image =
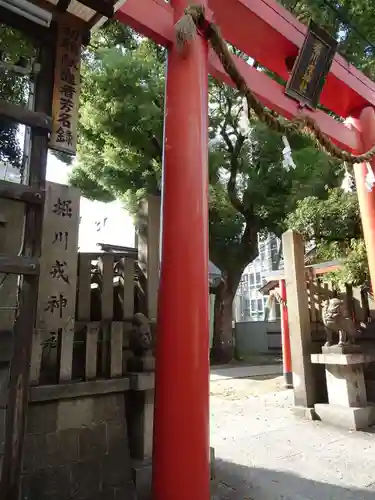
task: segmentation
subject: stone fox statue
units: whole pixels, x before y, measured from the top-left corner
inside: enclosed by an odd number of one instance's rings
[[[141,313],[136,313],[133,318],[132,323],[133,328],[130,334],[129,345],[135,356],[141,357],[147,354],[147,352],[151,349],[152,345],[152,339],[150,327],[148,318]]]
[[[349,318],[345,310],[343,301],[337,298],[333,298],[323,302],[322,318],[326,333],[327,340],[325,346],[332,346],[333,334],[337,333],[339,337],[339,341],[338,345],[341,346],[350,344],[354,344],[354,340],[356,332],[355,326],[351,318]]]

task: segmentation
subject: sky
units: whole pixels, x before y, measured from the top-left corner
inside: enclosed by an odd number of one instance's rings
[[[79,231],[79,250],[83,252],[97,252],[99,248],[96,243],[104,243],[131,247],[135,247],[135,233],[133,221],[130,215],[122,206],[120,202],[104,203],[92,201],[81,196],[80,209],[80,213],[81,219]],[[68,185],[68,179],[71,168],[59,160],[49,151],[47,162],[47,181]],[[19,171],[10,165],[0,161],[0,179],[20,183]],[[24,147],[25,127],[19,127],[18,136],[21,147]]]
[[[97,202],[81,197],[80,210],[81,219],[79,235],[79,250],[85,252],[94,252],[98,250],[97,243],[103,243],[133,247],[135,243],[135,235],[133,222],[131,217],[124,209],[119,202],[105,203]],[[49,153],[47,164],[47,180],[61,184],[68,184],[68,177],[70,168]]]

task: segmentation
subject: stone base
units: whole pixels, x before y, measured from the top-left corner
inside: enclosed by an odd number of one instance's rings
[[[322,353],[325,354],[347,354],[360,353],[361,351],[361,346],[352,344],[347,344],[349,345],[338,346],[340,345],[324,346],[322,348]]]
[[[152,482],[152,460],[145,460],[143,461],[134,461],[132,467],[133,480],[134,482],[137,496],[137,500],[151,500]]]
[[[35,403],[29,404],[24,453],[20,500],[66,500],[74,498],[78,500],[135,500],[135,488],[133,483],[126,422],[124,392],[103,394]]]
[[[291,372],[284,372],[284,387],[288,389],[293,389],[293,373]]]
[[[213,480],[215,479],[215,451],[213,447],[210,447],[210,479]]]
[[[135,357],[133,356],[127,360],[127,371],[132,372],[155,372],[155,357],[147,355],[143,357]]]
[[[291,408],[291,411],[296,417],[311,421],[316,420],[317,420],[317,417],[314,408],[305,407],[299,406],[295,406]]]
[[[351,430],[363,430],[375,424],[375,406],[357,407],[342,407],[337,405],[325,404],[315,404],[315,413],[321,421],[326,422],[335,426],[342,427]]]
[[[137,500],[151,500],[152,492],[152,463],[151,458],[150,460],[138,461],[133,461],[132,465],[133,483],[134,481],[137,496]],[[212,482],[215,478],[215,455],[214,448],[210,447],[210,478]]]

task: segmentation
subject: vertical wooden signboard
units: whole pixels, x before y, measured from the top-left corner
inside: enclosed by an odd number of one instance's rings
[[[45,346],[57,350],[57,346],[61,347],[61,357],[59,373],[59,381],[71,379],[75,310],[77,274],[77,261],[80,191],[71,187],[48,182],[46,190],[42,244],[42,255],[40,261],[40,275],[36,327],[31,367],[30,381],[35,384],[39,382],[42,351]]]
[[[338,44],[337,40],[332,37],[326,32],[312,21],[309,23],[309,29],[303,45],[295,62],[292,73],[286,86],[286,94],[300,103],[313,109],[317,107],[322,90],[327,76],[330,70],[332,63]]]
[[[77,130],[80,84],[80,61],[81,55],[82,33],[81,22],[68,14],[64,14],[59,20],[56,50],[53,97],[52,116],[52,130],[49,144],[50,148],[70,154],[75,154],[77,141]]]

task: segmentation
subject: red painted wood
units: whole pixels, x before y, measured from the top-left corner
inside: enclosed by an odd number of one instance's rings
[[[256,60],[260,64],[287,80],[288,74],[285,62],[286,58],[296,56],[303,43],[307,28],[295,19],[290,12],[273,0],[230,0],[230,7],[228,7],[228,0],[209,0],[210,6],[225,38],[238,48]],[[344,117],[357,115],[359,111],[369,104],[375,105],[375,84],[352,66],[347,63],[341,56],[337,55],[333,64],[321,97],[321,103],[338,115]]]
[[[260,101],[270,108],[287,118],[298,117],[302,112],[297,102],[287,97],[284,92],[284,87],[268,77],[265,73],[257,70],[246,63],[240,58],[236,57],[235,60],[250,89],[254,92]],[[357,151],[360,146],[358,139],[358,135],[353,131],[324,112],[319,110],[315,112],[304,110],[303,113],[313,117],[321,129],[326,134],[341,147],[353,151]],[[232,83],[230,79],[223,69],[220,62],[214,53],[210,50],[209,61],[209,68],[210,72],[214,77],[231,85]]]
[[[375,289],[375,186],[371,192],[368,191],[365,185],[365,179],[367,172],[366,164],[355,165],[354,170],[358,197],[362,224],[369,266],[372,288]],[[365,108],[362,112],[359,120],[355,121],[353,124],[359,132],[364,150],[368,150],[375,145],[375,112],[373,108]],[[375,159],[370,162],[375,173]]]
[[[290,386],[292,383],[292,363],[291,352],[290,335],[288,317],[288,312],[287,305],[281,304],[281,318],[282,340],[283,367],[283,372],[286,386]],[[280,295],[283,301],[287,304],[286,284],[283,278],[279,283],[280,291]]]
[[[116,15],[118,19],[144,34],[151,37],[159,43],[165,46],[170,45],[174,39],[173,8],[168,4],[161,5],[159,0],[128,0]],[[285,117],[290,118],[299,115],[300,111],[297,103],[285,96],[283,87],[263,73],[256,70],[239,58],[235,58],[239,67],[245,78],[249,87],[265,105],[278,112]],[[354,150],[358,149],[358,135],[323,112],[318,111],[311,114],[317,122],[321,129],[338,144],[345,149]],[[232,84],[214,53],[210,50],[209,61],[209,72],[219,80]]]
[[[174,18],[173,9],[170,4],[164,3],[160,0],[126,0],[123,6],[117,11],[115,16],[117,20],[131,27],[143,35],[154,40],[158,44],[165,46],[169,45],[174,39]]]
[[[199,36],[188,48],[184,57],[178,54],[174,46],[169,49],[167,75],[162,200],[162,252],[157,321],[153,469],[153,500],[210,500],[209,441],[209,359],[208,272],[208,56],[207,43]],[[173,0],[177,20],[190,0]]]
[[[160,44],[170,47],[168,64],[163,181],[163,218],[162,251],[168,258],[162,258],[160,285],[156,357],[157,358],[154,431],[153,496],[154,500],[209,500],[209,418],[208,395],[209,391],[208,334],[208,273],[207,78],[208,71],[221,80],[228,82],[227,76],[212,52],[208,63],[205,43],[200,37],[190,46],[190,54],[185,59],[177,55],[174,46],[174,24],[181,16],[190,0],[172,0],[172,7],[161,0],[127,0],[117,13],[117,18]],[[286,80],[288,76],[285,59],[296,55],[303,42],[306,28],[273,0],[200,0],[210,7],[226,39],[231,43]],[[337,55],[323,91],[321,102],[338,115],[360,117],[359,126],[364,149],[375,144],[375,115],[373,109],[361,111],[375,104],[375,85]],[[298,105],[284,95],[284,89],[264,74],[237,60],[249,87],[265,104],[288,118],[299,115]],[[373,286],[375,278],[375,192],[367,195],[363,190],[359,193],[361,212]],[[358,151],[360,142],[357,133],[319,111],[312,114],[323,131],[344,148]],[[357,182],[363,182],[364,168],[360,166],[355,169]],[[290,367],[290,360],[285,359],[285,368]]]

